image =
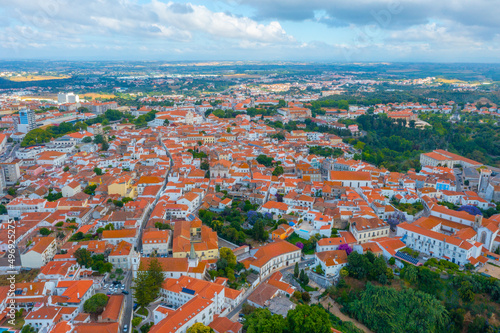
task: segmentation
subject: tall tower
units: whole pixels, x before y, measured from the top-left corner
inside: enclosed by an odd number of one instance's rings
[[[489,184],[492,172],[490,169],[489,169],[484,168],[480,169],[480,176],[478,189],[478,193],[480,196],[485,194]]]
[[[194,242],[192,240],[191,242],[191,246],[188,262],[189,267],[197,267],[199,262],[194,246]]]
[[[36,128],[36,124],[35,115],[34,111],[29,109],[23,108],[25,109],[20,110],[19,115],[19,122],[17,125],[17,131],[25,133],[27,133],[32,130]]]

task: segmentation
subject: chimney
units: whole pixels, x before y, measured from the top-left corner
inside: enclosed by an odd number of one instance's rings
[[[80,295],[78,291],[77,296],[77,298],[80,299]]]

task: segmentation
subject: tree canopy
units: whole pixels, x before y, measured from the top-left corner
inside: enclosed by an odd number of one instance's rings
[[[85,301],[84,306],[84,311],[87,313],[95,315],[101,314],[107,304],[108,300],[108,296],[105,296],[107,295],[101,293],[97,293]]]

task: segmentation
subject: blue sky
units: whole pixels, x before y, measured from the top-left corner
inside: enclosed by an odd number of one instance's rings
[[[379,61],[482,62],[500,62],[500,7],[497,0],[399,0],[213,0],[169,1],[147,0],[0,0],[0,59],[106,60],[165,60],[172,61],[225,60],[310,61],[333,62]]]

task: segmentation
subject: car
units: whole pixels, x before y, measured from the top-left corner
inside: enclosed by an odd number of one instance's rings
[[[122,285],[121,288],[123,291],[125,289],[125,285]]]
[[[107,289],[108,288],[108,284],[105,284],[103,287],[103,289]]]
[[[128,291],[124,290],[122,290],[122,294],[128,295],[130,293]]]
[[[244,315],[243,313],[239,313],[239,317],[241,318],[245,316]]]
[[[123,332],[128,332],[128,325],[124,325],[123,328]]]

